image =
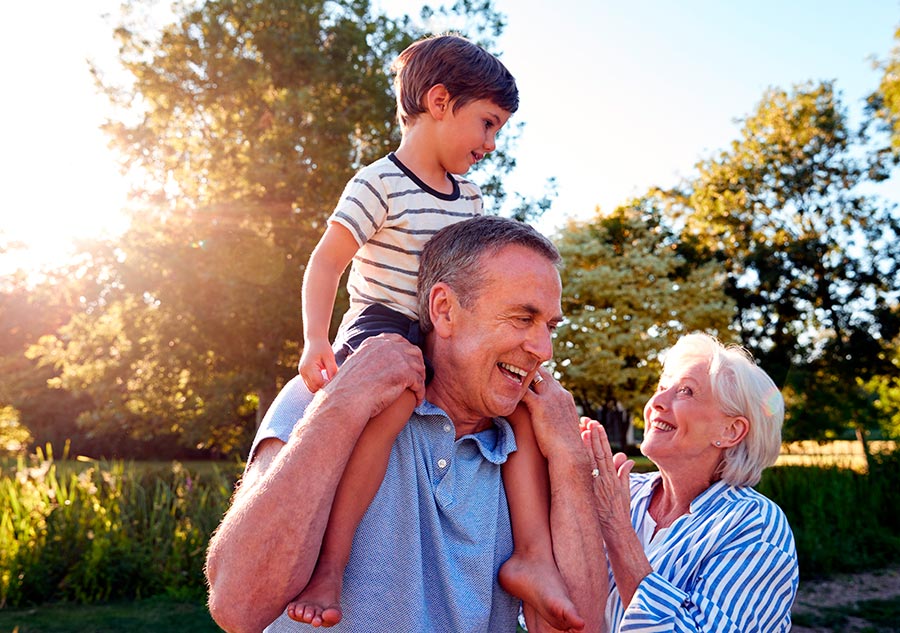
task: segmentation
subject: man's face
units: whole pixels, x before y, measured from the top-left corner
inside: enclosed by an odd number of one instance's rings
[[[561,281],[553,264],[540,255],[525,247],[513,245],[481,259],[486,281],[470,308],[457,307],[453,321],[452,334],[442,346],[442,366],[441,389],[445,397],[451,397],[456,414],[462,414],[466,419],[457,422],[509,415],[524,395],[541,364],[552,357],[552,332],[561,320]]]

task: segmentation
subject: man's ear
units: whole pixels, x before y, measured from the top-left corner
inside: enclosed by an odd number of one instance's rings
[[[743,416],[736,416],[723,428],[722,441],[722,445],[726,448],[737,445],[744,439],[749,431],[749,420]]]
[[[434,119],[441,120],[449,110],[451,98],[449,93],[444,84],[436,84],[429,89],[425,96],[425,108]]]
[[[440,282],[433,286],[429,294],[429,309],[431,319],[436,335],[443,338],[449,336],[452,332],[456,309],[458,304],[456,294],[446,283]]]

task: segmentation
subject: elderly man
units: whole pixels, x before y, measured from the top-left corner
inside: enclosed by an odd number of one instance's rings
[[[211,542],[207,563],[211,613],[227,632],[307,630],[283,614],[286,606],[305,586],[315,565],[334,494],[354,445],[368,421],[410,388],[421,402],[394,443],[384,481],[357,530],[344,584],[342,631],[515,631],[519,603],[499,586],[496,572],[512,551],[511,529],[500,467],[515,444],[506,419],[520,401],[528,407],[538,444],[549,463],[553,552],[572,599],[591,633],[601,630],[600,596],[606,595],[606,579],[601,537],[592,498],[591,461],[582,444],[573,399],[539,366],[552,356],[551,332],[560,319],[559,254],[550,242],[525,224],[484,215],[441,230],[422,254],[419,303],[425,347],[435,374],[426,389],[421,351],[398,337],[383,335],[366,341],[310,403],[297,399],[298,386],[287,385],[261,428],[244,477],[230,509]],[[530,630],[550,630],[548,625],[526,609]],[[510,366],[526,370],[524,376],[509,371]],[[534,391],[527,386],[538,377]]]

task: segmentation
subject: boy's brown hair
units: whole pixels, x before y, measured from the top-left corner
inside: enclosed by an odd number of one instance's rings
[[[485,98],[507,112],[514,113],[519,106],[518,90],[513,76],[499,60],[479,46],[458,35],[442,35],[426,38],[415,42],[402,52],[392,65],[391,69],[395,74],[394,84],[397,101],[397,113],[400,124],[405,127],[420,114],[425,112],[424,97],[433,86],[443,84],[447,90],[453,103],[454,112],[467,103]]]

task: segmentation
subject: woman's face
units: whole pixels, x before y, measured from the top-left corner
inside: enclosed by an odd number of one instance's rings
[[[721,456],[722,448],[716,446],[715,441],[721,441],[728,421],[713,393],[708,371],[708,359],[700,357],[688,357],[666,365],[656,391],[644,407],[645,431],[641,449],[644,454],[662,468],[686,466],[695,469],[709,469],[711,475]]]

